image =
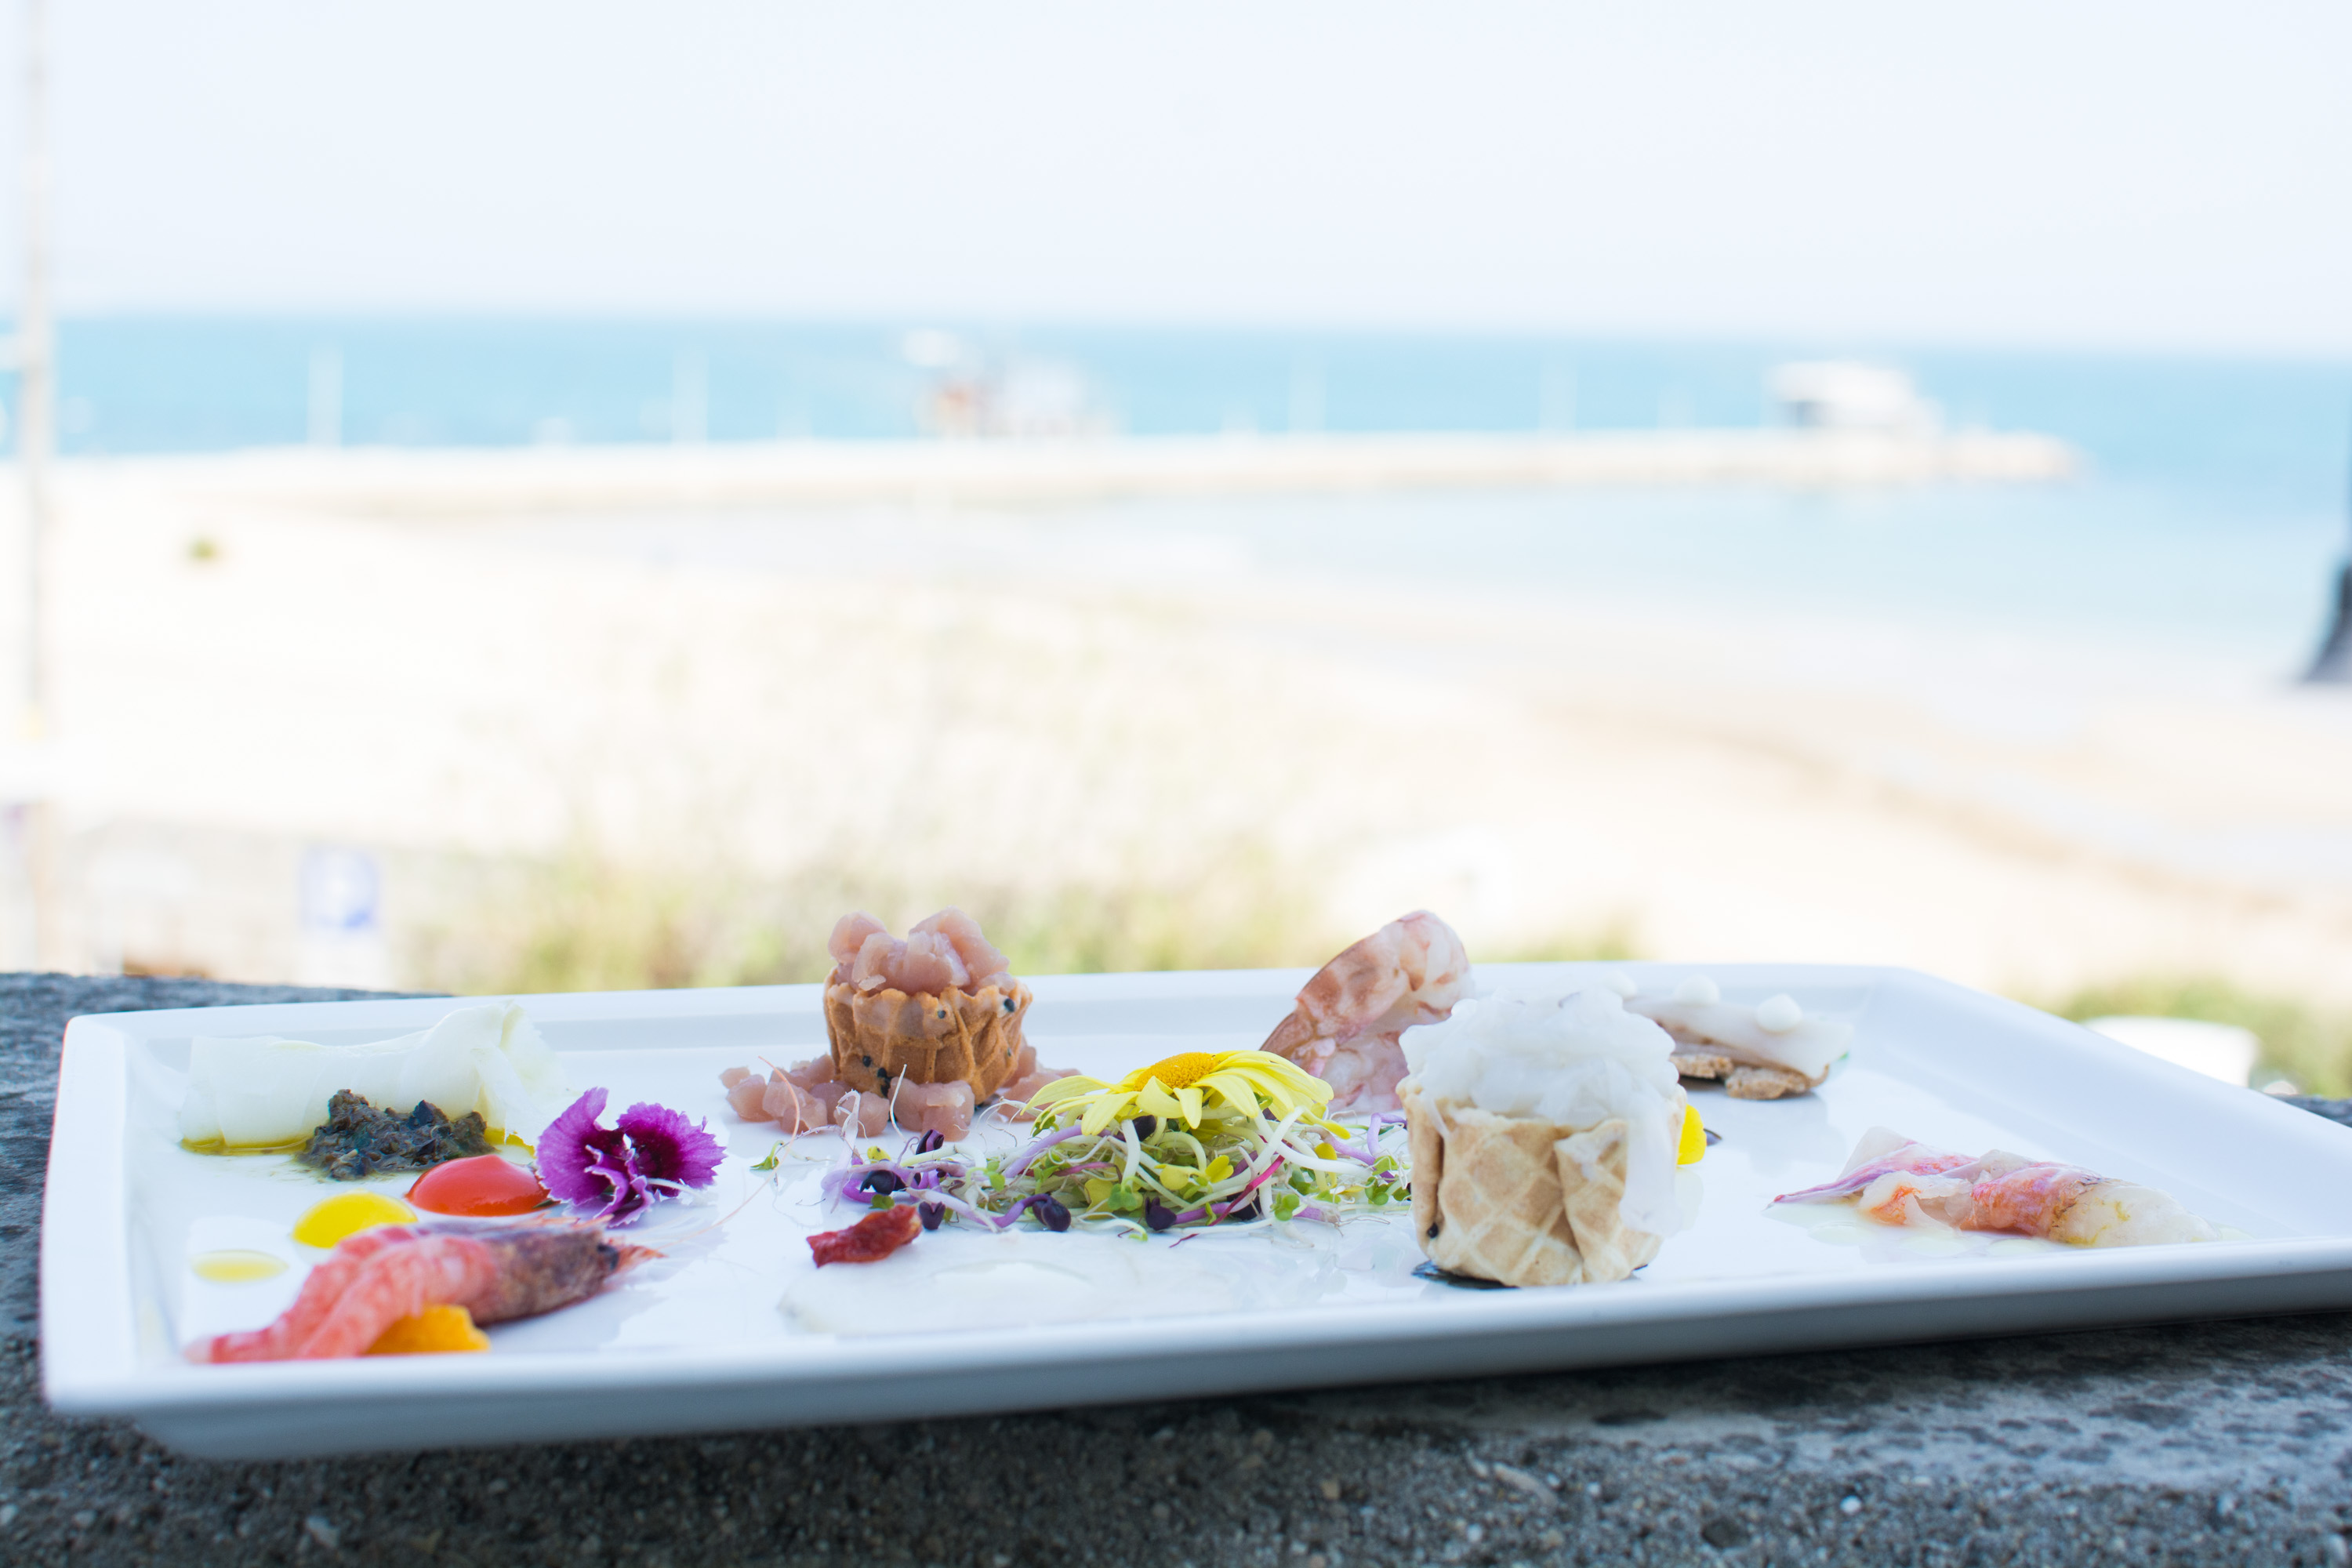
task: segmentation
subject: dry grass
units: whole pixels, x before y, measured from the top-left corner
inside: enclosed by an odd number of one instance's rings
[[[1188,877],[1009,887],[950,877],[919,886],[833,866],[814,868],[783,882],[752,882],[717,869],[655,871],[628,868],[584,849],[552,864],[489,875],[473,895],[451,905],[474,911],[464,926],[435,929],[410,945],[405,967],[409,983],[464,994],[656,988],[810,982],[831,967],[824,942],[841,914],[863,908],[898,929],[951,902],[973,913],[1024,974],[1302,966],[1318,964],[1365,931],[1337,930],[1319,908],[1316,868],[1286,864],[1260,845],[1231,845]],[[1593,931],[1541,933],[1477,953],[1490,962],[1616,959],[1639,956],[1630,922],[1620,920]]]
[[[2222,979],[2207,976],[2148,975],[2085,989],[2054,1004],[2038,1003],[2048,1010],[2078,1021],[2110,1015],[2176,1017],[2238,1026],[2254,1033],[2263,1046],[2252,1077],[2255,1084],[2284,1077],[2306,1092],[2333,1096],[2352,1095],[2352,1016],[2316,1009],[2288,998],[2254,992]]]

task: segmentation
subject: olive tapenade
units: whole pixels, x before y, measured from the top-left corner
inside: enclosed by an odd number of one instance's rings
[[[453,1120],[429,1102],[420,1101],[407,1113],[379,1109],[355,1093],[343,1089],[331,1096],[328,1121],[316,1129],[296,1159],[336,1181],[357,1180],[382,1171],[420,1171],[449,1160],[491,1152],[485,1119],[476,1110]]]

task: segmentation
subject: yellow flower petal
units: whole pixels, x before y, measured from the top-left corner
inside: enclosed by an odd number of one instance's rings
[[[1171,1089],[1181,1089],[1220,1067],[1233,1053],[1183,1052],[1129,1074],[1121,1083],[1120,1088],[1138,1089],[1155,1079]]]
[[[1178,1115],[1181,1110],[1181,1101],[1155,1078],[1136,1093],[1135,1101],[1140,1111],[1165,1119]]]
[[[1107,1087],[1101,1080],[1081,1076],[1053,1080],[1039,1089],[1029,1103],[1040,1109],[1067,1100],[1100,1091]]]
[[[1180,1112],[1188,1125],[1197,1127],[1212,1100],[1252,1119],[1270,1106],[1279,1117],[1328,1101],[1331,1088],[1282,1057],[1260,1050],[1220,1052],[1184,1052],[1131,1072],[1114,1085],[1089,1079],[1063,1079],[1046,1087],[1035,1099],[1041,1126],[1065,1123],[1075,1110],[1083,1107],[1082,1127],[1097,1133],[1114,1121],[1141,1111],[1160,1117]]]

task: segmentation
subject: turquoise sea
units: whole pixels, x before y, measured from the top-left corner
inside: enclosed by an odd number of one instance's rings
[[[1403,577],[1517,562],[1522,583],[1619,584],[1640,593],[1752,595],[2171,646],[2288,672],[2306,656],[2347,540],[2347,474],[2352,474],[2352,363],[1974,350],[1834,342],[1669,342],[1570,338],[1079,328],[962,329],[948,323],[966,363],[1018,371],[1078,402],[1098,426],[1133,434],[1739,426],[1769,422],[1768,374],[1795,357],[1857,357],[1904,367],[1954,425],[2042,431],[2073,442],[2088,461],[2083,477],[2059,485],[1940,487],[1860,493],[1642,489],[1160,503],[1091,508],[1086,525],[1117,533],[1221,536],[1267,565]],[[912,437],[943,341],[933,323],[804,326],[719,321],[109,319],[68,321],[59,332],[61,444],[72,454],[133,454],[297,445],[312,437],[323,377],[333,436],[345,445],[413,447],[670,441],[683,421],[709,441]]]

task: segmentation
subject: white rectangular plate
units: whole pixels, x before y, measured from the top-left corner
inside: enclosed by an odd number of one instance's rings
[[[588,1303],[493,1330],[490,1353],[213,1367],[185,1364],[179,1348],[195,1335],[268,1321],[293,1294],[304,1254],[287,1237],[293,1219],[330,1188],[280,1156],[201,1157],[178,1147],[174,1119],[192,1036],[282,1034],[333,1043],[415,1030],[459,1004],[400,1000],[83,1016],[66,1034],[40,1260],[45,1390],[61,1411],[129,1416],[169,1445],[213,1457],[257,1457],[887,1419],[2352,1306],[2352,1130],[2189,1073],[2028,1008],[1908,972],[1843,966],[1711,966],[1731,1002],[1790,992],[1811,1010],[1855,1021],[1853,1053],[1812,1096],[1745,1103],[1702,1087],[1693,1100],[1723,1141],[1681,1179],[1696,1219],[1633,1281],[1565,1289],[1473,1291],[1414,1277],[1419,1256],[1403,1214],[1147,1241],[1033,1230],[994,1238],[945,1227],[882,1264],[815,1268],[802,1238],[855,1217],[815,1204],[814,1177],[839,1141],[812,1138],[772,1183],[749,1170],[775,1142],[773,1127],[734,1120],[716,1080],[724,1067],[798,1060],[824,1049],[817,986],[520,997],[560,1055],[573,1088],[609,1087],[614,1108],[648,1098],[709,1119],[730,1150],[708,1203],[665,1206],[645,1239],[668,1254]],[[1769,1209],[1770,1196],[1832,1176],[1861,1131],[1878,1123],[1958,1151],[2001,1147],[2160,1186],[2242,1240],[2088,1252],[2018,1240],[1936,1237],[1842,1223],[1838,1211]],[[1286,1011],[1307,972],[1287,971],[1040,977],[1028,1028],[1044,1061],[1112,1077],[1178,1050],[1254,1047]],[[299,1267],[262,1285],[206,1285],[186,1265],[192,1252],[223,1245],[277,1248]],[[1478,984],[1573,984],[1598,965],[1481,965]],[[1671,988],[1692,965],[1627,964],[1646,994]]]

